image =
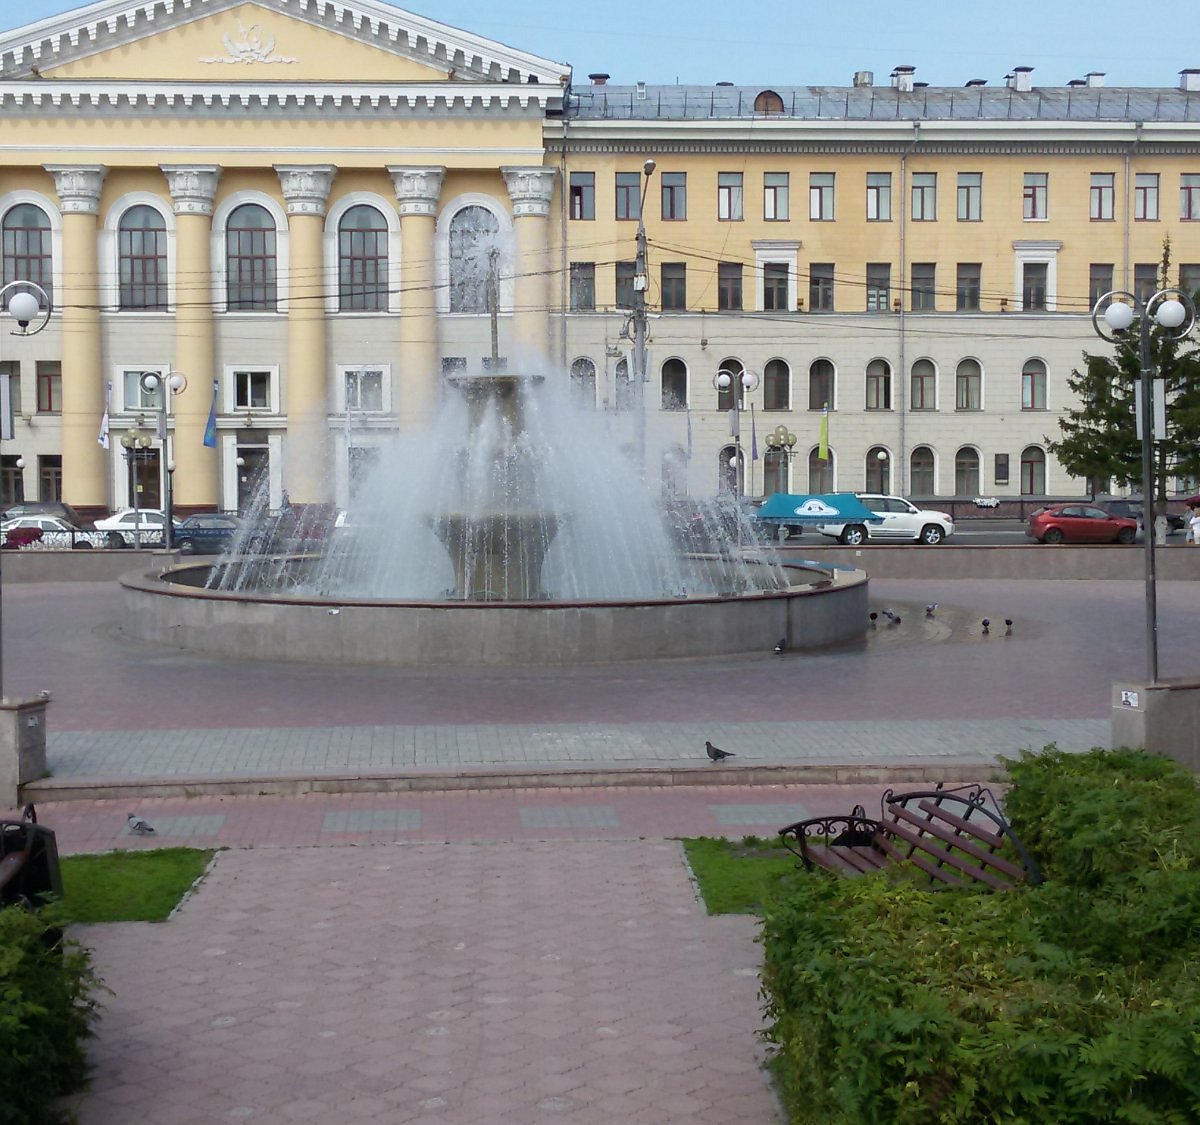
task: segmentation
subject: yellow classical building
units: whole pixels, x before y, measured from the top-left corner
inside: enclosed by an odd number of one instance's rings
[[[0,376],[8,381],[13,418],[0,450],[3,497],[61,498],[88,513],[162,498],[169,469],[179,509],[239,509],[262,480],[272,503],[347,504],[357,472],[394,431],[419,427],[438,410],[444,372],[498,363],[534,367],[575,386],[664,494],[873,489],[931,498],[1081,494],[1045,448],[1070,400],[1066,379],[1084,349],[1099,350],[1089,309],[1107,290],[1153,291],[1166,239],[1175,283],[1200,289],[1200,71],[1161,89],[1106,89],[1098,72],[1065,87],[1037,87],[1023,66],[996,83],[934,89],[901,66],[882,84],[861,71],[847,87],[618,86],[454,28],[374,0],[103,0],[0,36],[0,212],[4,282],[34,282],[54,303],[44,332],[0,335]],[[633,346],[640,324],[647,330],[643,363]],[[816,456],[823,422],[831,456]],[[644,232],[647,269],[638,268],[639,233]],[[122,448],[140,435],[143,455]]]

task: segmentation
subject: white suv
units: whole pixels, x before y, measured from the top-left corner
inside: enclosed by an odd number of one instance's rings
[[[837,539],[843,544],[856,546],[868,541],[914,541],[929,545],[937,545],[954,533],[953,517],[944,512],[920,509],[902,497],[873,494],[856,494],[863,505],[882,518],[882,522],[822,524],[815,528],[820,533]]]

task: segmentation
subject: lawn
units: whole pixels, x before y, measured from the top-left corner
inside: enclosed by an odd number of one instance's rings
[[[214,850],[177,847],[147,851],[116,851],[100,854],[67,856],[60,860],[64,892],[62,907],[70,922],[164,921],[187,891],[203,873],[214,854]]]
[[[684,849],[709,914],[761,914],[763,905],[797,874],[798,859],[775,839],[748,837],[738,841],[707,837],[683,839]]]

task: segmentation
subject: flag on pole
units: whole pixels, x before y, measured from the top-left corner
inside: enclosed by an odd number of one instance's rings
[[[203,437],[203,446],[210,448],[216,448],[217,444],[216,427],[217,400],[219,383],[214,379],[211,405]]]
[[[825,403],[819,427],[819,438],[817,455],[819,460],[824,461],[829,461],[828,438],[828,405]]]
[[[105,404],[100,424],[100,428],[98,438],[98,443],[103,450],[108,450],[110,446],[109,430],[110,428],[109,399],[111,395],[112,385],[111,381],[107,383]]]
[[[750,407],[752,428],[751,436],[752,440],[752,449],[751,451],[752,461],[757,461],[759,458],[759,452],[757,442],[754,408],[752,403]]]

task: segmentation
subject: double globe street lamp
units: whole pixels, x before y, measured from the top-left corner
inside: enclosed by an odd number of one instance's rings
[[[717,371],[712,380],[712,385],[720,394],[732,391],[732,402],[729,408],[730,420],[730,433],[734,440],[734,454],[731,464],[735,498],[741,498],[744,493],[744,459],[742,453],[740,437],[740,413],[743,407],[745,395],[756,390],[760,383],[760,379],[757,373],[745,368],[739,372],[722,368]]]
[[[1155,406],[1161,407],[1165,425],[1165,388],[1162,379],[1155,379],[1151,348],[1152,328],[1170,339],[1183,339],[1196,325],[1196,309],[1188,294],[1177,288],[1163,288],[1143,300],[1125,290],[1105,293],[1096,303],[1092,311],[1092,325],[1100,337],[1113,344],[1123,343],[1136,315],[1139,319],[1139,338],[1137,399],[1142,461],[1143,529],[1145,588],[1145,622],[1147,679],[1151,685],[1158,681],[1154,495],[1155,491],[1154,469]]]
[[[154,371],[146,371],[139,378],[139,384],[146,396],[155,404],[153,408],[156,412],[156,430],[162,453],[164,473],[164,548],[169,551],[174,547],[173,524],[173,475],[175,466],[171,453],[171,438],[168,423],[171,398],[187,389],[187,378],[182,372],[170,371],[164,374]]]

